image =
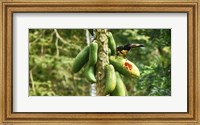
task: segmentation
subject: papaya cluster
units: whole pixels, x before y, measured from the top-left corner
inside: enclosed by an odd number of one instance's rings
[[[139,70],[135,64],[128,60],[116,55],[116,43],[113,36],[111,32],[107,32],[108,42],[109,51],[107,55],[109,56],[109,63],[104,67],[105,71],[105,90],[104,90],[106,95],[117,96],[128,96],[127,90],[125,85],[122,80],[120,75],[125,75],[123,76],[133,78],[137,78],[141,75],[140,74]],[[87,80],[92,83],[96,83],[95,70],[96,65],[98,57],[98,46],[97,41],[94,40],[91,44],[87,46],[81,51],[79,53],[76,57],[73,63],[72,70],[75,74],[79,71],[84,67],[84,74]]]
[[[79,71],[80,71],[85,65],[84,74],[88,81],[92,83],[96,83],[95,72],[94,73],[96,62],[97,64],[97,57],[98,49],[98,45],[96,41],[94,40],[91,44],[87,46],[81,51],[79,53],[76,57],[73,63],[72,70],[75,74],[76,73]]]

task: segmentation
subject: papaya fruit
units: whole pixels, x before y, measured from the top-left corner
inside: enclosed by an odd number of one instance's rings
[[[97,60],[98,46],[98,44],[94,41],[90,44],[89,51],[89,65],[94,66],[96,64]]]
[[[82,67],[88,62],[89,58],[89,46],[87,46],[82,50],[81,50],[75,58],[72,65],[72,70],[75,74],[76,73],[81,70]]]
[[[111,55],[111,51],[109,47],[108,49],[108,55],[110,56]]]
[[[125,91],[125,96],[128,96],[128,92],[126,87],[124,83]]]
[[[96,83],[96,80],[94,70],[94,66],[92,66],[88,64],[87,64],[84,70],[84,74],[87,80],[92,83]]]
[[[116,74],[116,86],[114,90],[111,94],[113,96],[126,96],[127,93],[126,88],[121,78],[119,73],[118,72],[114,73]]]
[[[122,74],[123,75],[127,77],[130,77],[137,78],[141,75],[140,74],[139,70],[135,64],[128,60],[123,58],[124,57],[118,56],[110,56],[109,60],[112,65],[114,66],[115,70]]]
[[[113,36],[111,32],[109,32],[107,33],[108,39],[108,47],[109,47],[111,51],[111,55],[115,55],[116,53],[116,44]]]
[[[106,65],[105,68],[105,93],[108,94],[112,92],[115,88],[116,86],[116,79],[115,70],[113,66],[111,65]]]

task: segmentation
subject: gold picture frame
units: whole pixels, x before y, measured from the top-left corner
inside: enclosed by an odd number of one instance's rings
[[[200,36],[200,16],[198,16],[200,12],[200,0],[151,0],[153,1],[145,0],[112,0],[108,1],[102,0],[54,0],[15,0],[3,0],[0,5],[1,7],[1,21],[0,30],[2,31],[0,34],[0,71],[0,124],[12,124],[16,125],[33,124],[94,124],[129,124],[148,125],[152,124],[161,125],[165,124],[182,125],[200,125],[200,79],[198,78],[200,71],[200,50],[199,52],[200,44],[199,38]],[[13,60],[12,57],[12,34],[13,26],[12,28],[13,13],[17,13],[22,12],[26,13],[33,12],[39,13],[44,12],[74,12],[78,13],[87,12],[126,12],[153,13],[157,12],[162,13],[187,13],[188,17],[188,87],[188,111],[184,113],[178,113],[180,112],[172,113],[168,112],[162,113],[129,113],[125,112],[119,113],[58,113],[16,113],[12,111],[13,102],[12,91],[12,69]]]

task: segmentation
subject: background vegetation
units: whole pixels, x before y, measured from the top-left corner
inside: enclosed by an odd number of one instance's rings
[[[83,71],[73,74],[71,70],[73,60],[82,48],[87,45],[86,39],[88,38],[87,33],[85,29],[30,29],[29,32],[29,95],[32,96],[90,96],[91,85],[83,76]],[[136,64],[140,70],[141,74],[140,78],[136,80],[123,77],[123,80],[127,88],[129,96],[167,96],[171,95],[171,29],[113,29],[109,31],[111,31],[115,39],[117,46],[124,45],[128,43],[137,43],[144,44],[145,47],[141,48],[133,49],[129,53],[127,58]]]

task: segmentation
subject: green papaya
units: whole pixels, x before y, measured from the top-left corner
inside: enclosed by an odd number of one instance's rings
[[[96,83],[96,80],[94,72],[94,66],[92,66],[88,64],[87,64],[84,71],[84,74],[87,80],[92,83]]]
[[[109,47],[108,49],[108,55],[110,56],[111,55],[111,51]]]
[[[94,66],[96,64],[97,60],[98,46],[98,45],[95,41],[91,43],[89,49],[89,65]]]
[[[108,94],[112,92],[115,88],[116,86],[116,79],[115,70],[113,66],[111,65],[106,65],[105,68],[105,93]]]
[[[116,44],[113,36],[111,32],[109,32],[107,33],[108,39],[108,47],[109,47],[111,51],[111,55],[115,55],[116,53]]]
[[[121,78],[119,73],[118,72],[114,73],[116,74],[116,86],[114,90],[111,94],[113,96],[126,96],[127,92],[126,93],[126,88]]]
[[[112,65],[114,66],[115,70],[122,74],[123,75],[127,77],[130,77],[137,78],[141,75],[140,74],[139,70],[135,64],[128,60],[123,58],[124,57],[118,56],[110,56],[109,60]]]
[[[125,91],[125,96],[128,96],[128,92],[126,87],[124,83]]]
[[[72,69],[73,72],[76,73],[81,70],[82,67],[88,62],[89,58],[89,46],[87,46],[82,50],[81,50],[75,58],[73,62]]]

